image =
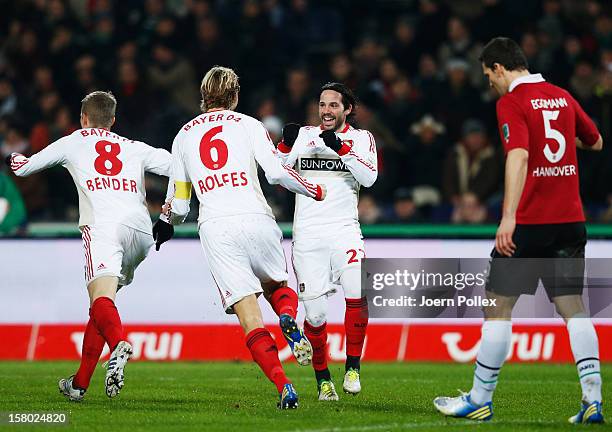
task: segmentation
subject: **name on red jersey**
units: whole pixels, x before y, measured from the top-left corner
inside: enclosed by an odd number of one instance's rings
[[[207,177],[203,180],[198,180],[198,186],[201,193],[208,192],[216,188],[220,188],[225,186],[236,187],[242,187],[248,185],[248,179],[245,172],[230,172],[232,173],[215,174]]]
[[[533,110],[544,109],[556,109],[561,108],[568,107],[568,101],[563,97],[559,97],[561,98],[545,99],[539,98],[530,100]]]

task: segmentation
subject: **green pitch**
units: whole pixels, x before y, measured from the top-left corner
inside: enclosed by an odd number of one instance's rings
[[[300,409],[290,411],[276,410],[277,395],[275,389],[253,364],[243,363],[129,363],[126,369],[126,385],[118,397],[110,401],[103,392],[103,370],[100,366],[93,377],[91,386],[83,403],[71,403],[58,393],[57,380],[76,371],[76,362],[0,362],[0,412],[67,412],[70,426],[39,426],[36,430],[97,430],[106,432],[125,431],[216,431],[231,432],[254,431],[353,432],[414,430],[419,431],[501,431],[533,430],[537,431],[586,430],[566,423],[566,419],[579,409],[580,388],[573,365],[506,365],[502,372],[495,399],[495,417],[491,422],[481,423],[445,418],[435,411],[431,401],[437,395],[456,395],[458,388],[470,390],[473,366],[449,364],[365,364],[362,368],[363,393],[355,397],[342,394],[342,365],[333,364],[331,369],[341,400],[336,403],[317,402],[312,369],[291,364],[286,368],[300,395]],[[27,426],[4,426],[0,430],[26,431],[35,429]],[[612,400],[611,385],[604,387],[604,401]],[[604,386],[606,377],[612,376],[612,365],[604,365]],[[607,425],[589,430],[609,430]],[[612,409],[608,418],[612,420]]]

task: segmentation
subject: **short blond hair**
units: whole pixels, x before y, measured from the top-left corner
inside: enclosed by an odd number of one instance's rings
[[[95,127],[111,127],[115,116],[117,102],[114,96],[111,92],[99,91],[95,91],[85,96],[82,100],[81,113],[87,114],[90,124]]]
[[[236,73],[230,68],[219,66],[215,66],[207,72],[202,81],[200,89],[202,99],[200,107],[204,112],[210,109],[217,108],[230,108],[237,97],[240,87],[238,81],[239,79]]]

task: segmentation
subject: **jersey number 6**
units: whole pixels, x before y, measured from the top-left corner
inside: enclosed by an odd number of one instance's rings
[[[226,143],[222,140],[218,138],[217,139],[213,139],[218,133],[222,132],[223,126],[216,126],[205,133],[200,142],[200,157],[204,166],[212,170],[217,170],[223,167],[227,163],[228,155],[228,149]]]
[[[102,175],[114,176],[120,173],[122,168],[122,162],[118,158],[121,148],[119,144],[103,140],[96,142],[95,149],[98,156],[94,162],[94,167],[97,172]]]

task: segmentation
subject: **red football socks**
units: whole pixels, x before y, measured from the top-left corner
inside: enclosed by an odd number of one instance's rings
[[[253,360],[257,363],[264,373],[276,386],[279,393],[282,392],[284,385],[290,383],[285,374],[279,359],[277,347],[269,331],[264,328],[258,328],[253,330],[246,335],[246,344],[251,353]]]
[[[282,287],[275,290],[270,297],[269,301],[275,313],[279,316],[282,314],[287,314],[295,319],[297,317],[298,299],[297,293],[291,287]]]
[[[114,302],[109,297],[100,297],[94,301],[91,307],[91,311],[90,315],[93,320],[98,331],[106,341],[111,351],[112,352],[119,342],[123,340],[123,331],[120,317]]]
[[[346,299],[345,322],[346,346],[346,354],[347,356],[361,357],[368,323],[368,306],[366,297],[364,297],[357,299]]]
[[[97,365],[105,343],[104,339],[100,334],[97,329],[92,318],[90,318],[87,325],[84,335],[82,351],[81,363],[73,381],[73,386],[78,388],[87,389],[90,383],[91,378]]]
[[[308,321],[304,321],[304,331],[313,348],[313,367],[315,371],[319,371],[327,369],[327,336],[326,323],[323,323],[321,326],[317,327],[312,326]]]

